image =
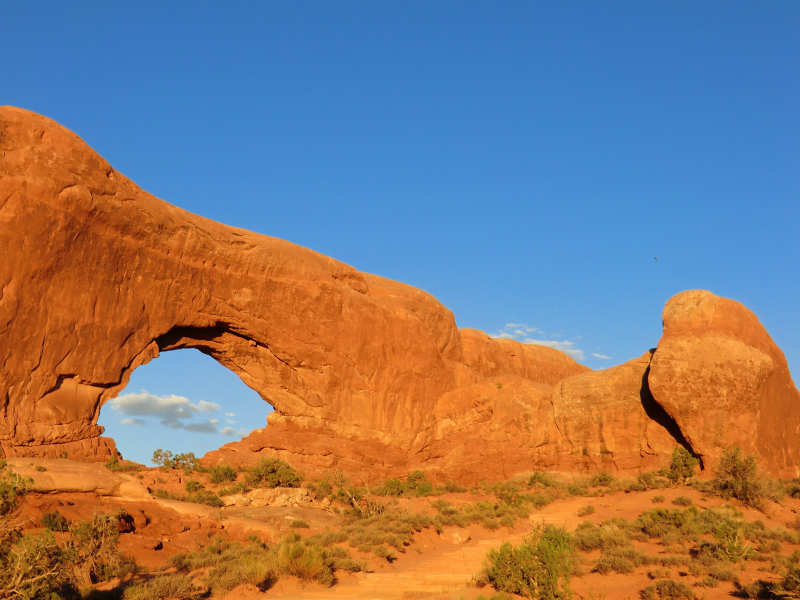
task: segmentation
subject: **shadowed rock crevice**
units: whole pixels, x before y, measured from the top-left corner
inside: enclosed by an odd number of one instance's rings
[[[661,405],[657,402],[650,391],[648,379],[649,379],[650,367],[649,365],[643,374],[640,396],[643,409],[649,418],[663,427],[675,440],[680,446],[684,448],[694,457],[700,460],[701,469],[704,469],[702,457],[694,452],[677,424]],[[656,349],[650,349],[651,357],[656,351]]]

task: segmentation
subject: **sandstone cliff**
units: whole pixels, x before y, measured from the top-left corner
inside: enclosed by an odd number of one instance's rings
[[[752,314],[740,305],[705,292],[686,292],[667,303],[664,336],[655,353],[596,374],[554,349],[495,339],[475,330],[458,330],[452,313],[422,290],[366,273],[295,244],[212,222],[177,208],[145,192],[115,170],[76,135],[44,117],[20,109],[0,107],[0,295],[0,446],[6,456],[54,457],[66,451],[72,459],[105,460],[117,450],[96,424],[101,406],[124,388],[133,370],[169,350],[195,347],[230,369],[276,409],[267,427],[206,456],[207,461],[253,462],[262,454],[279,454],[311,472],[335,467],[372,476],[402,475],[414,467],[466,481],[501,478],[533,468],[638,470],[658,464],[680,443],[709,461],[729,442],[759,451],[773,471],[794,473],[798,464],[798,396],[782,354]]]

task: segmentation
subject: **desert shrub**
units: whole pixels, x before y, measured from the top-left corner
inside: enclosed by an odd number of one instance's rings
[[[672,500],[672,504],[677,506],[686,507],[690,506],[694,503],[691,499],[685,496],[680,496]]]
[[[5,460],[0,460],[0,517],[4,517],[17,507],[19,503],[30,490],[32,484],[32,480],[21,477],[7,468],[7,464]]]
[[[574,541],[576,548],[582,551],[590,551],[600,549],[609,549],[627,546],[631,544],[630,538],[628,532],[614,523],[609,521],[605,521],[599,526],[587,521],[583,521],[575,530]]]
[[[125,460],[119,461],[117,457],[113,457],[103,464],[109,470],[113,472],[128,472],[141,470],[142,466],[131,461]]]
[[[188,576],[177,574],[168,574],[159,576],[143,584],[136,584],[127,588],[122,595],[123,600],[163,600],[167,598],[174,600],[195,600],[203,591],[196,587]]]
[[[185,490],[189,493],[194,493],[200,490],[204,487],[199,481],[195,480],[189,480],[185,482]]]
[[[534,487],[549,488],[557,487],[558,483],[553,476],[537,471],[531,474],[527,482],[527,487],[530,488]]]
[[[637,475],[636,480],[626,485],[626,491],[645,491],[653,489],[659,489],[667,487],[671,484],[670,480],[655,472],[646,472]]]
[[[719,461],[714,473],[714,477],[712,481],[712,488],[714,492],[726,498],[734,497],[746,504],[755,508],[761,508],[766,498],[766,493],[763,483],[757,478],[757,461],[755,455],[751,454],[744,457],[740,447],[733,447],[725,451]]]
[[[694,600],[696,596],[690,587],[683,583],[670,579],[661,579],[641,590],[640,597],[644,600]]]
[[[225,505],[219,496],[210,491],[203,489],[199,489],[194,493],[182,495],[175,494],[166,490],[156,489],[152,493],[158,498],[167,499],[206,505],[218,508]]]
[[[631,546],[605,550],[593,569],[593,571],[601,574],[606,574],[613,572],[622,574],[631,573],[638,567],[643,565],[655,563],[655,559]]]
[[[717,559],[732,562],[739,562],[751,558],[753,555],[752,547],[744,541],[740,529],[732,526],[725,525],[712,532],[714,538],[714,542],[703,542],[700,548],[700,554],[709,554]]]
[[[587,516],[593,514],[595,511],[595,507],[592,505],[588,505],[581,508],[578,513],[578,516],[581,517]]]
[[[248,490],[247,482],[243,481],[239,481],[228,487],[225,487],[219,490],[218,495],[222,497],[223,496],[243,493]]]
[[[290,528],[306,528],[306,529],[310,527],[308,523],[304,520],[300,519],[295,519],[290,522],[289,525]]]
[[[58,510],[54,510],[53,512],[44,513],[40,522],[48,530],[56,532],[64,532],[69,530],[69,521],[60,514]]]
[[[237,473],[234,468],[227,464],[222,465],[218,465],[211,467],[206,471],[206,475],[210,483],[215,484],[219,484],[236,481]]]
[[[696,467],[699,465],[699,460],[693,456],[685,447],[674,447],[672,455],[670,465],[664,470],[663,475],[669,479],[674,484],[684,483],[689,478],[694,476]]]
[[[87,587],[97,581],[104,581],[136,571],[136,564],[121,553],[118,548],[119,536],[119,523],[124,514],[120,512],[115,514],[96,513],[90,521],[81,522],[71,528],[71,539],[67,542],[65,550],[69,557],[73,580],[79,588]]]
[[[262,458],[257,464],[246,471],[246,480],[249,485],[255,488],[294,487],[299,487],[303,480],[303,476],[286,462],[279,458]]]
[[[664,568],[655,568],[647,571],[647,575],[649,579],[653,580],[658,579],[669,578],[671,574],[671,570]]]
[[[319,539],[304,538],[293,532],[274,545],[266,545],[254,539],[245,545],[216,538],[215,542],[198,552],[187,554],[177,554],[170,559],[169,564],[180,571],[188,571],[211,566],[205,583],[215,595],[223,595],[237,586],[248,583],[264,590],[282,575],[289,575],[297,577],[304,581],[315,581],[329,587],[335,582],[334,571],[338,569],[354,572],[364,570],[365,564],[351,559],[345,548],[337,547],[327,549],[319,543]]]
[[[615,477],[609,473],[602,471],[593,475],[589,480],[589,485],[593,487],[604,486],[608,486],[612,485],[615,481]]]
[[[661,503],[665,501],[666,500],[665,496],[661,495],[655,495],[651,500],[652,503]]]
[[[558,528],[552,525],[538,526],[517,548],[506,541],[498,550],[490,550],[485,560],[483,569],[478,578],[478,585],[491,585],[498,591],[517,594],[534,599],[570,598],[569,584],[575,564],[574,550],[571,537],[565,528]]]

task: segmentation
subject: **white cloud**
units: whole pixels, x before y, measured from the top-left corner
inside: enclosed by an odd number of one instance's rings
[[[217,425],[220,421],[212,420],[196,423],[187,423],[183,422],[203,413],[219,411],[221,407],[214,403],[201,400],[194,404],[185,397],[174,395],[157,396],[144,390],[139,393],[124,394],[110,401],[112,408],[120,413],[129,417],[151,417],[160,418],[161,425],[175,429],[184,429],[195,432],[204,433],[218,433]],[[122,424],[145,424],[144,419],[123,419]]]
[[[562,341],[542,339],[536,339],[528,336],[532,334],[538,334],[542,337],[546,336],[541,329],[520,323],[507,323],[502,331],[490,336],[494,338],[517,340],[528,344],[545,346],[556,349],[568,355],[577,360],[583,360],[585,357],[585,352],[575,346],[575,342],[566,340]],[[579,336],[573,339],[581,339]]]
[[[236,413],[225,413],[226,418],[227,417],[231,417],[236,416]]]
[[[230,427],[224,427],[220,432],[222,435],[243,437],[248,435],[248,431],[240,428],[237,432],[234,428]]]
[[[538,340],[530,338],[525,338],[523,342],[527,344],[538,345],[553,348],[571,356],[573,359],[581,360],[585,358],[585,354],[583,350],[574,347],[574,342],[570,341],[542,340]]]
[[[592,356],[597,358],[606,360],[610,360],[613,358],[611,357],[596,353],[592,353]]]
[[[226,423],[230,425],[237,423],[235,421],[230,419],[226,419]]]

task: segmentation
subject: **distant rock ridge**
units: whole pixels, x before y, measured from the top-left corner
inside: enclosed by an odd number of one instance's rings
[[[800,400],[784,357],[754,315],[742,305],[701,291],[683,292],[666,303],[663,335],[655,352],[605,371],[593,372],[556,349],[490,337],[476,330],[458,329],[453,314],[427,292],[361,271],[286,241],[219,224],[179,209],[147,193],[117,171],[73,133],[49,119],[21,109],[0,107],[0,278],[0,394],[0,445],[4,455],[103,461],[117,453],[113,442],[96,423],[101,406],[125,387],[133,370],[168,350],[194,347],[229,368],[275,408],[266,427],[205,456],[207,462],[253,463],[262,455],[279,455],[311,474],[337,468],[368,478],[398,476],[420,467],[436,478],[454,478],[464,482],[501,479],[531,469],[636,471],[660,465],[680,443],[711,465],[725,446],[735,443],[759,454],[763,465],[775,474],[796,474],[799,461]]]

